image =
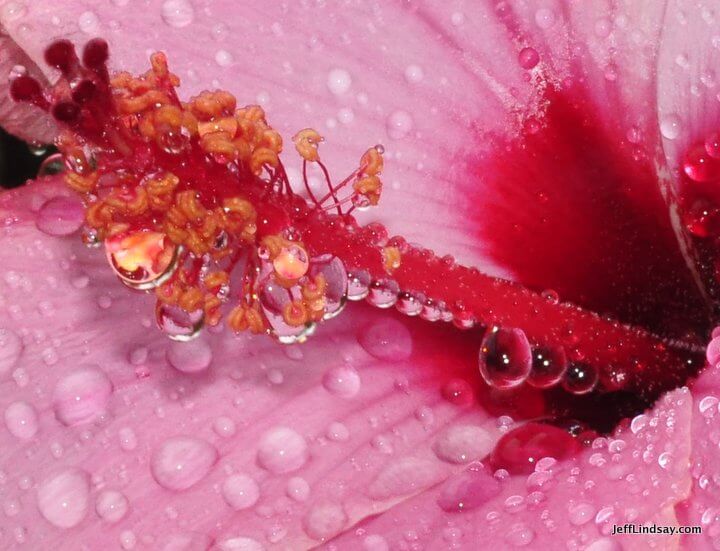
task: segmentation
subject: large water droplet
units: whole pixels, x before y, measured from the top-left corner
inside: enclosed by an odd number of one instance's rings
[[[563,388],[569,392],[578,395],[583,395],[592,391],[598,383],[599,377],[597,369],[591,365],[584,362],[573,362],[568,365],[567,371],[564,376],[562,383]]]
[[[312,278],[322,275],[326,283],[325,296],[326,303],[324,319],[331,319],[341,312],[345,304],[348,292],[348,275],[343,263],[338,257],[328,254],[313,258],[310,263],[309,274]]]
[[[162,19],[170,26],[176,28],[182,28],[192,23],[194,19],[194,9],[191,3],[186,0],[166,0],[162,6]]]
[[[325,374],[323,378],[323,386],[332,394],[345,398],[350,398],[354,396],[359,392],[361,384],[360,377],[356,369],[349,365],[342,365],[330,369]]]
[[[529,474],[533,471],[538,460],[545,457],[552,457],[559,460],[570,456],[579,449],[579,442],[566,430],[546,423],[529,422],[507,432],[497,443],[490,457],[490,462],[495,469],[502,468],[513,474]]]
[[[17,401],[9,405],[5,410],[4,414],[5,422],[9,432],[14,436],[21,439],[30,439],[38,432],[38,418],[37,413],[31,404],[23,401]]]
[[[67,426],[92,422],[106,411],[108,402],[113,390],[112,384],[103,371],[96,367],[82,367],[71,372],[58,381],[53,392],[52,403],[57,419]]]
[[[344,527],[347,522],[347,517],[341,505],[334,503],[322,503],[313,506],[306,515],[303,521],[303,526],[306,533],[309,537],[318,540],[323,541],[340,532]]]
[[[487,330],[480,347],[479,358],[479,365],[480,373],[485,381],[494,388],[507,389],[515,387],[523,383],[529,375],[532,365],[532,358],[530,346],[524,332],[519,329],[511,329],[500,327],[492,327]]]
[[[264,433],[260,440],[258,448],[258,461],[261,466],[271,472],[279,474],[295,471],[304,465],[308,458],[308,448],[305,439],[294,430],[286,427],[276,427]]]
[[[156,304],[156,321],[159,328],[172,340],[184,342],[195,338],[199,335],[204,323],[204,312],[201,310],[189,313],[177,306],[158,301]]]
[[[201,438],[186,436],[175,436],[164,441],[153,453],[151,463],[151,469],[154,479],[163,487],[170,490],[179,491],[187,489],[199,482],[207,475],[217,460],[218,456],[217,451],[214,446]]]
[[[75,526],[83,520],[88,509],[89,493],[89,478],[86,472],[78,469],[66,469],[47,478],[38,485],[37,492],[37,501],[39,511],[46,520],[58,528],[70,528]]]
[[[443,432],[434,443],[433,448],[434,452],[441,459],[453,463],[467,463],[473,460],[482,458],[493,450],[494,442],[490,434],[481,427],[473,425],[456,425],[450,427]]]
[[[208,342],[204,339],[197,339],[190,342],[173,342],[169,344],[166,355],[169,363],[177,370],[186,373],[198,373],[203,371],[208,368],[212,361],[212,350]]]
[[[119,233],[107,238],[104,243],[107,258],[114,272],[123,283],[134,289],[144,290],[153,288],[165,282],[172,274],[177,264],[178,248],[165,234],[159,232],[145,231]]]
[[[343,69],[338,68],[330,71],[327,78],[327,86],[330,92],[336,95],[342,95],[349,91],[352,83],[352,79],[349,72]]]
[[[222,486],[222,494],[224,499],[233,509],[238,510],[246,509],[252,507],[258,500],[260,496],[260,490],[256,481],[252,478],[244,474],[235,474],[228,477],[224,482]]]
[[[84,210],[82,205],[77,197],[69,197],[59,196],[47,200],[39,209],[36,220],[36,225],[39,230],[48,235],[55,236],[65,236],[70,235],[78,231],[83,224],[84,220]]]
[[[97,497],[95,507],[97,513],[100,518],[110,523],[116,523],[126,516],[129,507],[128,500],[124,494],[118,491],[112,490],[104,490]]]
[[[554,347],[545,347],[534,349],[532,353],[532,368],[527,380],[527,383],[531,386],[542,389],[549,388],[557,384],[562,378],[567,368],[567,357],[564,348],[560,346]]]
[[[662,117],[660,120],[660,129],[662,136],[669,140],[675,140],[679,135],[682,127],[680,118],[674,114],[670,114]]]
[[[413,343],[411,333],[404,324],[392,318],[382,318],[369,324],[362,328],[357,337],[360,344],[367,353],[380,360],[391,361],[402,361],[407,359],[412,355]]]
[[[285,321],[283,313],[290,303],[298,298],[299,286],[289,289],[277,282],[274,274],[270,274],[260,280],[256,290],[262,311],[271,328],[273,336],[281,343],[290,344],[297,342],[303,342],[314,330],[316,324],[310,323],[298,326],[290,325]]]

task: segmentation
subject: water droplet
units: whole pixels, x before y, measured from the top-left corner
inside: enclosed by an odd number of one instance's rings
[[[534,349],[532,353],[532,369],[528,377],[527,382],[530,386],[543,389],[552,387],[558,383],[563,377],[567,368],[567,359],[565,351],[563,347],[558,346],[556,347],[546,347]]]
[[[516,547],[523,547],[528,545],[535,539],[535,533],[532,528],[523,523],[518,523],[512,525],[507,532],[505,538],[507,542]]]
[[[6,4],[2,7],[1,12],[3,19],[7,22],[15,21],[23,17],[26,13],[27,9],[24,3],[20,2],[14,2],[14,1]]]
[[[231,53],[226,50],[222,49],[215,52],[215,60],[218,65],[222,67],[227,67],[233,64],[234,59]]]
[[[94,35],[98,33],[100,24],[98,17],[94,12],[90,11],[86,11],[81,13],[78,19],[78,25],[81,31],[87,34]]]
[[[672,454],[669,452],[662,452],[658,457],[658,463],[661,468],[666,469],[667,469],[672,459]]]
[[[641,414],[632,419],[630,427],[633,434],[636,434],[644,428],[647,424],[649,419],[646,414]]]
[[[261,438],[258,447],[258,461],[261,466],[271,472],[278,474],[288,473],[297,470],[305,464],[308,458],[308,448],[305,439],[294,430],[286,427],[276,427],[264,433]]]
[[[327,86],[330,92],[335,95],[341,95],[348,92],[352,84],[352,78],[348,71],[337,68],[330,71],[327,78]]]
[[[366,536],[363,540],[363,551],[390,551],[390,547],[387,541],[383,536],[375,534],[371,534]]]
[[[714,181],[720,179],[720,160],[714,158],[708,155],[704,145],[696,145],[689,150],[686,155],[683,162],[683,172],[693,181],[702,183]]]
[[[417,83],[423,80],[424,76],[424,72],[421,66],[417,65],[408,65],[405,70],[405,78],[408,83]]]
[[[570,456],[579,449],[578,440],[569,434],[567,430],[549,424],[534,422],[529,422],[505,433],[497,443],[490,457],[490,462],[495,469],[502,468],[513,474],[529,474],[533,471],[538,460],[544,457],[552,457],[559,460]]]
[[[104,490],[97,496],[95,508],[99,517],[104,520],[111,523],[116,523],[125,517],[129,508],[128,501],[125,495],[118,491],[112,490]]]
[[[188,342],[180,342],[176,341],[169,344],[166,355],[168,362],[176,369],[184,373],[198,373],[207,369],[212,361],[212,350],[208,342],[204,339],[198,339]]]
[[[330,393],[343,398],[350,398],[354,396],[359,392],[361,384],[360,376],[355,368],[349,365],[342,365],[331,369],[326,372],[323,378],[323,385]]]
[[[537,51],[533,48],[529,47],[525,47],[519,52],[518,59],[520,66],[524,69],[529,70],[535,67],[539,62],[539,56]]]
[[[343,509],[339,504],[333,503],[322,503],[313,506],[308,512],[303,520],[303,527],[307,535],[316,540],[323,541],[340,532],[344,527],[347,522],[347,517]]]
[[[328,254],[312,258],[309,269],[309,276],[314,278],[321,274],[325,280],[326,285],[325,292],[325,311],[324,319],[331,319],[340,313],[344,307],[348,291],[348,276],[344,264],[338,257]]]
[[[364,299],[368,296],[371,279],[370,274],[364,270],[353,270],[348,272],[348,282],[347,299],[351,301],[359,301]]]
[[[183,436],[176,436],[167,439],[154,451],[151,462],[151,469],[154,479],[164,488],[177,491],[185,490],[196,484],[208,474],[216,462],[218,457],[217,450],[210,443],[197,437]]]
[[[334,422],[329,425],[327,430],[326,435],[331,441],[340,442],[348,440],[349,436],[349,431],[347,427],[343,424],[338,422]]]
[[[39,209],[36,220],[36,225],[39,230],[48,235],[55,236],[65,236],[73,234],[80,229],[84,221],[84,209],[81,203],[77,197],[69,197],[59,196],[47,200]]]
[[[442,389],[442,396],[449,402],[459,406],[465,406],[471,404],[474,399],[474,393],[471,385],[465,379],[451,379]]]
[[[260,490],[256,481],[252,478],[243,474],[235,474],[228,477],[224,482],[222,486],[222,495],[226,502],[235,510],[240,510],[249,508],[256,504],[260,496]]]
[[[121,449],[125,451],[130,451],[134,450],[137,446],[137,438],[135,433],[132,428],[128,427],[124,427],[118,430],[118,435]]]
[[[149,231],[135,231],[118,233],[106,239],[104,243],[107,260],[121,282],[134,289],[145,290],[154,288],[168,280],[177,266],[178,248],[164,233]]]
[[[578,526],[585,524],[591,520],[595,514],[596,511],[594,506],[587,502],[580,502],[582,503],[573,504],[568,507],[569,517],[568,517],[571,524]]]
[[[103,371],[96,367],[82,367],[71,372],[58,381],[53,392],[52,402],[56,418],[67,426],[91,422],[101,415],[106,411],[109,399],[113,390],[112,384]]]
[[[14,436],[21,439],[30,439],[38,432],[38,416],[33,406],[23,401],[17,401],[9,405],[5,410],[4,414],[5,422],[9,432]]]
[[[409,292],[399,292],[398,299],[396,306],[397,310],[403,314],[412,317],[419,315],[423,310],[425,300],[423,295]]]
[[[22,340],[18,335],[9,329],[4,328],[0,328],[0,375],[4,375],[12,370],[15,366],[23,349]]]
[[[367,353],[380,360],[389,361],[402,361],[407,359],[411,356],[413,347],[412,337],[406,326],[401,322],[391,318],[382,318],[365,326],[358,334],[358,342]]]
[[[669,140],[675,140],[679,136],[682,126],[680,118],[675,114],[670,114],[662,117],[660,120],[660,129],[662,136]]]
[[[254,539],[241,536],[223,540],[211,548],[214,551],[265,551],[265,547],[258,541]],[[166,546],[163,551],[189,551],[197,549],[209,549],[212,544],[209,540],[207,543],[203,541],[195,545],[168,548]]]
[[[480,373],[485,381],[492,387],[500,389],[509,389],[520,385],[528,378],[532,365],[532,356],[530,346],[524,332],[519,329],[511,329],[500,327],[492,327],[487,330],[480,347],[479,358],[479,365]]]
[[[456,425],[448,428],[440,435],[433,445],[433,450],[438,457],[447,462],[459,464],[482,458],[493,450],[494,442],[490,434],[481,427],[473,425]]]
[[[284,316],[284,311],[297,297],[299,286],[288,289],[282,284],[278,282],[275,276],[271,273],[259,281],[256,286],[256,290],[262,311],[272,330],[272,334],[280,343],[289,344],[297,342],[303,342],[315,329],[315,323],[308,323],[304,325],[291,325],[286,322]]]
[[[390,308],[395,305],[398,299],[398,294],[400,291],[398,284],[394,280],[388,279],[382,279],[378,280],[375,280],[370,283],[368,295],[366,301],[377,308],[385,309]]]
[[[166,0],[162,6],[162,18],[170,27],[179,28],[185,27],[193,22],[195,14],[192,4],[186,0]]]
[[[170,339],[183,342],[191,340],[199,335],[204,323],[204,313],[201,309],[191,313],[186,312],[177,306],[168,304],[158,301],[156,305],[156,321],[158,326]]]
[[[368,494],[371,498],[380,500],[413,494],[430,487],[443,479],[445,472],[437,461],[412,457],[405,457],[394,461],[385,466],[371,483],[368,488]]]
[[[304,478],[298,477],[293,477],[288,480],[286,490],[287,496],[298,502],[305,502],[309,498],[310,492],[310,486]]]
[[[231,419],[227,417],[222,416],[215,419],[213,425],[213,429],[215,433],[224,438],[228,438],[233,436],[236,431],[236,427],[235,422]]]
[[[712,133],[705,141],[704,144],[707,154],[711,157],[715,159],[720,159],[720,134],[716,133]]]
[[[599,376],[597,369],[589,364],[582,362],[571,362],[568,366],[562,382],[563,388],[569,392],[576,395],[582,395],[587,394],[595,388],[598,382]]]
[[[39,511],[46,520],[56,527],[65,529],[73,527],[80,523],[84,518],[88,509],[89,493],[89,476],[82,470],[71,468],[54,474],[42,481],[37,488],[37,502]]]
[[[501,490],[500,482],[483,468],[476,469],[472,468],[451,478],[444,484],[438,499],[438,505],[446,512],[457,512],[471,510],[481,506],[497,496]]]
[[[541,8],[536,11],[535,16],[535,21],[538,26],[542,29],[546,30],[550,28],[554,25],[556,20],[556,16],[554,12],[550,9],[546,8]]]
[[[386,130],[388,135],[391,139],[398,140],[408,136],[413,129],[414,125],[414,121],[412,115],[408,112],[404,110],[396,110],[390,114],[386,121]]]
[[[698,407],[701,414],[705,417],[713,417],[717,410],[718,398],[714,396],[707,396],[700,400]]]

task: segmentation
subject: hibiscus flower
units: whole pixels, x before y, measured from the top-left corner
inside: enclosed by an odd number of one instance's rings
[[[711,336],[714,301],[714,169],[716,12],[713,6],[670,2],[560,2],[292,4],[263,5],[182,0],[114,1],[103,5],[0,1],[2,70],[11,76],[55,82],[59,73],[46,63],[46,48],[58,38],[83,46],[99,35],[110,44],[110,71],[146,72],[150,53],[164,50],[184,101],[205,90],[228,89],[243,104],[259,104],[287,143],[301,129],[313,127],[325,137],[319,155],[334,174],[351,174],[364,151],[384,151],[382,204],[357,216],[362,224],[377,222],[404,239],[388,239],[379,225],[370,226],[390,276],[419,286],[425,295],[398,295],[390,277],[369,296],[376,305],[398,306],[399,312],[354,303],[303,342],[289,345],[218,325],[185,342],[170,339],[157,328],[153,294],[129,291],[118,279],[118,258],[82,244],[84,213],[77,196],[57,177],[47,176],[0,197],[3,218],[0,346],[0,491],[2,548],[221,550],[296,549],[575,549],[716,548],[720,542],[718,460],[717,341],[706,350],[710,365],[686,388],[699,368],[697,347]],[[32,105],[11,103],[6,89],[0,101],[0,123],[26,140],[47,143],[59,133],[54,119]],[[625,524],[702,525],[703,535],[612,535],[612,526]],[[295,192],[303,190],[303,162],[288,146],[281,157]],[[567,373],[549,373],[549,384],[526,384],[531,361],[566,367]],[[451,325],[427,320],[444,314],[424,299],[452,296]],[[309,165],[309,193],[326,194],[322,172]],[[328,247],[348,236],[323,232],[312,245]],[[307,132],[297,149],[312,158],[317,139]],[[364,295],[366,281],[354,272],[354,293]],[[408,242],[453,256],[438,260]],[[65,105],[54,117],[73,123],[75,116]],[[457,278],[454,263],[479,269]],[[296,254],[282,272],[292,280]],[[502,283],[487,276],[503,276],[521,285]],[[13,95],[38,99],[26,88]]]

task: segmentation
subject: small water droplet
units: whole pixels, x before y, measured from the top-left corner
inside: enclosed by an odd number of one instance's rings
[[[445,461],[458,464],[465,463],[484,457],[493,449],[494,441],[490,434],[481,427],[473,425],[456,425],[450,427],[443,432],[433,444],[433,450],[438,457]]]
[[[228,417],[221,416],[216,419],[213,423],[213,429],[215,433],[224,438],[228,438],[233,436],[236,431],[236,425],[234,421]]]
[[[543,389],[552,387],[561,381],[567,368],[567,358],[564,348],[560,346],[554,347],[535,348],[532,353],[532,369],[528,377],[527,382],[530,386]]]
[[[120,446],[124,451],[130,451],[134,450],[137,446],[137,438],[135,433],[133,429],[129,427],[124,427],[118,430],[118,434]]]
[[[333,368],[327,371],[324,376],[322,382],[325,389],[332,394],[344,398],[352,398],[359,392],[361,385],[360,377],[356,369],[350,365],[341,365]]]
[[[336,442],[340,442],[347,441],[350,435],[348,428],[344,424],[337,422],[332,422],[328,427],[326,432],[326,436],[332,441]]]
[[[153,452],[151,463],[151,469],[153,477],[163,487],[170,490],[179,491],[187,489],[199,482],[208,474],[216,462],[218,457],[217,450],[210,443],[197,437],[183,436],[176,436],[167,439]]]
[[[442,391],[443,398],[453,404],[460,406],[465,406],[471,404],[474,400],[474,394],[473,389],[469,382],[463,379],[451,379],[448,383],[443,386]]]
[[[303,520],[303,528],[307,535],[315,540],[324,541],[340,532],[344,527],[347,522],[347,517],[341,505],[334,503],[322,503],[313,506],[308,512]]]
[[[337,68],[330,71],[327,78],[327,86],[330,92],[335,95],[341,95],[348,92],[352,84],[352,78],[349,72],[341,68]]]
[[[204,314],[201,309],[191,313],[186,312],[177,306],[168,304],[158,301],[156,305],[156,321],[159,328],[172,340],[183,342],[191,340],[199,335],[204,323]]]
[[[207,369],[210,365],[212,361],[212,350],[208,342],[204,339],[199,338],[189,342],[183,342],[175,341],[170,343],[168,347],[166,356],[169,363],[176,369],[184,373],[198,373]]]
[[[590,364],[583,362],[571,362],[566,371],[562,383],[563,388],[569,392],[576,395],[582,395],[590,393],[597,385],[599,378],[598,370]]]
[[[69,197],[59,196],[47,200],[39,209],[36,220],[36,225],[39,230],[48,235],[55,236],[65,236],[73,234],[82,227],[84,220],[84,208],[78,198],[74,197]]]
[[[660,118],[660,129],[662,136],[669,140],[675,140],[679,135],[682,129],[682,124],[680,118],[675,114],[668,114]]]
[[[287,496],[298,502],[305,502],[309,498],[310,492],[310,487],[308,483],[304,478],[298,477],[293,477],[288,480],[286,490]]]
[[[535,531],[524,523],[518,523],[512,525],[507,532],[505,538],[507,542],[516,547],[523,547],[528,545],[535,539]]]
[[[215,52],[215,60],[218,65],[222,67],[227,67],[233,64],[234,59],[231,53],[226,50],[222,49]]]
[[[364,299],[368,296],[371,279],[370,274],[364,270],[352,270],[348,272],[348,280],[347,299],[351,301],[359,301]]]
[[[389,498],[413,494],[430,487],[444,478],[445,472],[437,461],[409,456],[392,461],[382,469],[368,487],[368,495],[374,499],[381,500]]]
[[[78,25],[80,29],[83,33],[94,35],[98,33],[100,24],[97,14],[91,11],[86,11],[81,13],[78,19]]]
[[[16,333],[9,329],[5,328],[0,328],[0,375],[4,375],[10,372],[15,366],[23,349],[23,344],[21,339]]]
[[[498,495],[501,489],[500,483],[483,468],[475,469],[471,468],[451,478],[444,484],[438,499],[438,505],[446,512],[460,512],[474,509],[483,505]]]
[[[276,427],[269,430],[262,435],[258,447],[258,461],[261,466],[271,472],[278,474],[288,473],[297,470],[305,464],[308,458],[308,448],[305,439],[294,430],[286,427]]]
[[[413,129],[414,125],[414,120],[411,114],[404,110],[396,110],[390,114],[386,121],[386,130],[389,137],[394,140],[398,140],[407,137]]]
[[[408,83],[417,83],[423,80],[424,76],[424,72],[421,66],[417,65],[408,65],[405,70],[405,78]]]
[[[368,303],[378,308],[383,309],[390,308],[396,304],[400,290],[398,285],[394,280],[388,279],[379,279],[371,282],[369,286],[369,292],[366,299]]]
[[[413,343],[411,333],[404,324],[397,320],[390,318],[382,318],[363,327],[358,335],[358,342],[366,352],[375,358],[386,361],[402,361],[407,359],[412,355]]]
[[[574,504],[568,507],[569,519],[570,523],[576,526],[579,526],[585,524],[591,520],[595,514],[596,511],[594,506],[587,502],[582,502],[580,503]]]

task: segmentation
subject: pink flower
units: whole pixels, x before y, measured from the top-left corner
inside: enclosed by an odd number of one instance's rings
[[[709,366],[691,387],[668,391],[643,415],[637,407],[678,372],[658,361],[618,375],[646,385],[592,418],[610,419],[639,414],[583,449],[563,448],[566,436],[547,433],[567,454],[538,461],[528,473],[491,472],[499,454],[480,464],[513,424],[565,405],[567,394],[526,392],[500,398],[482,384],[477,373],[478,333],[467,333],[355,304],[321,327],[307,344],[284,347],[268,339],[211,330],[189,343],[170,342],[153,326],[151,297],[124,289],[99,251],[84,248],[77,234],[82,219],[70,192],[50,177],[0,196],[4,225],[0,258],[0,406],[6,424],[0,432],[0,540],[4,549],[302,549],[324,544],[328,549],[558,549],[712,548],[720,542],[717,466],[719,368]],[[505,276],[607,315],[686,341],[707,338],[709,296],[713,296],[712,250],[699,234],[712,232],[710,207],[686,203],[688,180],[713,179],[714,159],[694,148],[717,128],[715,8],[659,2],[525,2],[369,5],[249,4],[151,0],[148,5],[116,0],[97,8],[73,2],[0,1],[2,68],[8,74],[19,63],[35,76],[57,76],[43,64],[43,51],[54,38],[68,38],[80,45],[99,35],[110,42],[112,69],[143,72],[150,51],[165,50],[185,98],[210,87],[231,90],[242,103],[260,103],[285,139],[308,125],[323,130],[323,160],[337,173],[350,172],[366,147],[383,142],[386,152],[382,206],[361,216],[363,222],[380,220],[392,232],[496,276]],[[28,139],[49,140],[56,130],[36,109],[1,100],[2,125]],[[703,525],[704,535],[611,535],[612,524]],[[604,338],[570,325],[562,329],[589,341]],[[297,162],[290,181],[301,182]]]

